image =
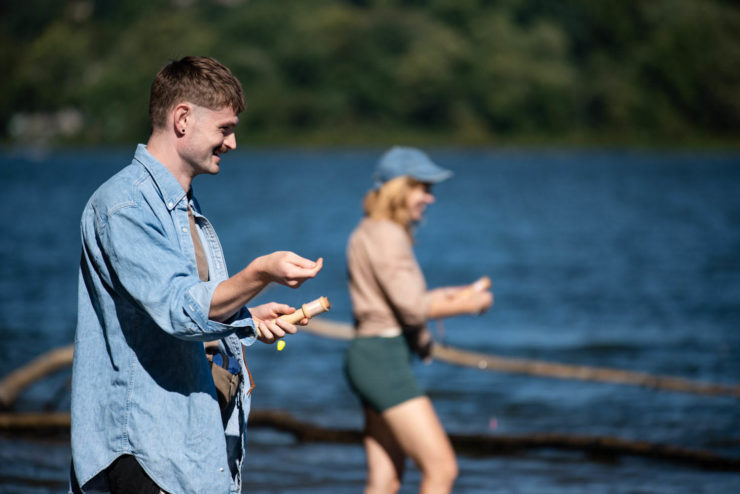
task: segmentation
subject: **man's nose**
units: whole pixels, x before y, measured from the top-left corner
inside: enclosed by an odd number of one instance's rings
[[[233,150],[237,148],[236,138],[234,133],[230,133],[226,138],[225,137],[224,144],[229,150]]]

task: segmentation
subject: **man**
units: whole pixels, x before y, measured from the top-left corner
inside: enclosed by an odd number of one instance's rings
[[[198,174],[217,174],[223,153],[236,148],[235,128],[245,103],[240,83],[227,68],[211,58],[187,57],[163,67],[152,83],[149,108],[153,131],[146,145],[138,145],[133,162],[102,185],[91,197],[81,219],[82,249],[79,283],[79,301],[72,386],[72,492],[151,493],[241,493],[241,467],[244,455],[246,422],[250,406],[251,379],[243,355],[243,347],[258,339],[269,344],[297,328],[277,318],[296,309],[274,302],[248,309],[244,306],[271,281],[295,288],[321,271],[323,260],[314,262],[291,252],[278,252],[257,258],[236,275],[228,277],[220,243],[211,224],[201,213],[190,184]],[[225,394],[216,391],[216,370],[229,376]]]

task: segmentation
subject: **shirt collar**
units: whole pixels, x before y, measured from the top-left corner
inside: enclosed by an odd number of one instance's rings
[[[139,162],[147,169],[161,193],[168,210],[173,210],[180,201],[186,197],[186,192],[168,169],[161,163],[149,152],[144,144],[138,144],[135,154],[134,159]]]

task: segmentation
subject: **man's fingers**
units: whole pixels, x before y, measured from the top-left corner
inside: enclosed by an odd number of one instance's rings
[[[268,344],[272,344],[286,336],[286,334],[294,334],[297,332],[297,328],[293,325],[281,319],[277,318],[269,321],[261,321],[258,326],[260,331],[260,340]],[[303,320],[308,321],[305,317]]]
[[[310,260],[298,257],[301,261],[292,263],[298,269],[295,269],[292,278],[295,279],[303,279],[315,277],[318,272],[323,268],[323,258],[319,258],[316,262]]]
[[[282,319],[279,318],[275,320],[276,325],[278,325],[284,332],[283,337],[285,333],[294,334],[297,332],[297,328],[292,324]]]
[[[277,340],[285,336],[285,331],[279,325],[275,323],[275,320],[268,320],[264,321],[260,321],[258,324],[258,328],[260,333],[259,339],[265,343],[272,344]]]
[[[294,264],[293,268],[287,272],[283,283],[290,288],[298,288],[307,280],[315,277],[322,268],[323,266],[323,258],[319,258],[316,262],[305,260],[310,263],[310,267],[302,267],[297,264]]]
[[[323,259],[321,256],[315,263],[314,271],[314,275],[316,274],[322,269],[323,265]]]
[[[274,342],[275,338],[273,334],[269,330],[265,324],[261,321],[257,323],[258,335],[258,339],[263,342],[270,344]]]
[[[315,277],[323,267],[323,258],[319,258],[310,268],[306,268],[302,269],[300,273],[295,276],[293,281],[296,281],[298,286],[307,280]]]
[[[294,313],[296,309],[286,304],[273,302],[271,308],[275,318],[281,315]]]
[[[260,328],[259,333],[258,340],[262,342],[267,344],[271,344],[275,342],[275,337],[264,328]]]
[[[319,270],[323,262],[323,258],[319,258],[316,262],[291,252],[291,255],[288,261],[302,269],[314,270],[317,266]]]
[[[281,338],[285,336],[285,330],[278,324],[276,319],[269,321],[264,321],[264,323],[268,328],[272,335],[276,338]]]

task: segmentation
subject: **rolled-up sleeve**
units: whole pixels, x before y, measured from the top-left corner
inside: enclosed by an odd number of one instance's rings
[[[220,322],[209,319],[210,305],[216,288],[222,281],[216,281],[202,282],[198,281],[185,293],[185,310],[190,318],[195,322],[198,327],[208,334],[226,334],[233,332],[240,338],[245,345],[251,345],[256,338],[253,321],[247,308],[243,307],[240,311],[225,322]]]
[[[145,207],[133,203],[119,208],[103,218],[103,222],[99,223],[98,233],[112,289],[134,301],[164,331],[176,337],[189,340],[205,341],[221,338],[234,332],[249,345],[254,338],[254,324],[248,311],[244,308],[227,322],[218,322],[209,319],[210,305],[216,287],[222,280],[202,282],[179,249],[180,240],[172,237],[175,233],[160,221],[158,217]]]

